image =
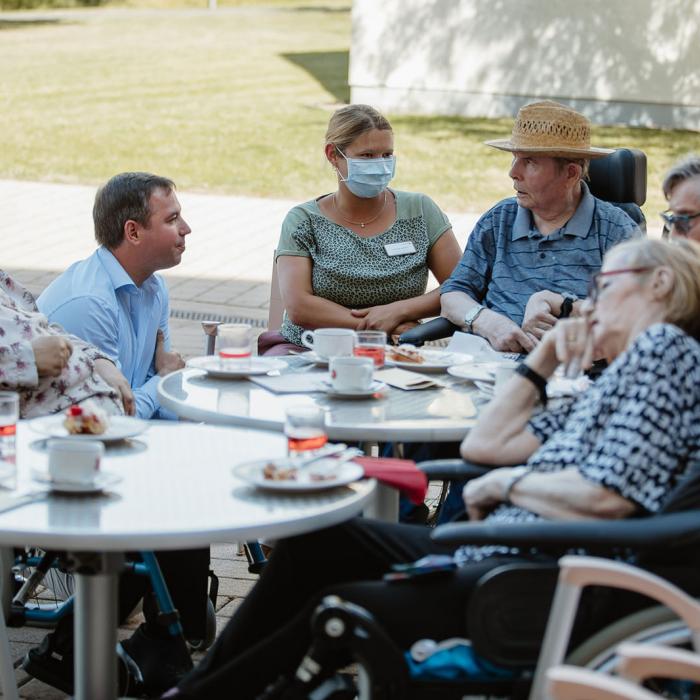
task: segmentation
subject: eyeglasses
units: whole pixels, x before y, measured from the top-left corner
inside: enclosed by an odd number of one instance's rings
[[[683,214],[675,214],[669,213],[670,209],[659,214],[665,223],[663,234],[665,238],[673,227],[675,227],[677,232],[682,235],[687,235],[690,229],[694,225],[690,222],[695,218],[700,217],[700,212],[691,215]]]
[[[603,277],[626,273],[632,273],[637,274],[649,271],[655,268],[649,266],[642,267],[626,268],[596,273],[592,275],[588,288],[587,299],[592,304],[596,303],[600,294],[599,280]]]

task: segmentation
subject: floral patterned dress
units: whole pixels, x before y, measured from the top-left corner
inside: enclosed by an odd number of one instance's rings
[[[68,334],[58,325],[49,323],[45,316],[39,312],[31,293],[0,269],[0,390],[18,391],[20,398],[20,414],[23,419],[59,412],[72,405],[90,397],[111,414],[122,413],[122,408],[117,393],[102,379],[95,369],[95,360],[104,357],[95,347],[76,337]],[[68,363],[60,375],[56,377],[39,377],[31,343],[37,338],[46,336],[64,336],[71,342],[73,351]]]

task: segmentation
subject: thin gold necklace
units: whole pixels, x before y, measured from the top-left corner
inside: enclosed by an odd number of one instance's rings
[[[364,228],[369,224],[373,222],[379,218],[385,209],[387,201],[387,193],[385,189],[383,203],[377,214],[364,222],[352,221],[344,216],[336,200],[336,193],[333,194],[333,201],[334,207],[340,217],[347,223]]]

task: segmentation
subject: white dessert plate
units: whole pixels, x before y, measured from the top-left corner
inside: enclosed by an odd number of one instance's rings
[[[489,382],[485,382],[478,380],[473,382],[481,394],[489,398],[493,398],[495,394],[495,389],[493,384]]]
[[[449,367],[447,371],[452,376],[462,379],[473,381],[494,382],[497,369],[500,367],[509,367],[515,363],[510,362],[472,362]]]
[[[109,426],[103,434],[69,434],[63,425],[64,417],[62,413],[49,416],[37,418],[30,421],[29,425],[34,431],[50,437],[61,438],[68,438],[78,440],[96,440],[104,442],[113,442],[136,436],[144,432],[149,426],[148,421],[129,416],[108,416]]]
[[[444,350],[419,349],[420,356],[424,361],[420,363],[401,360],[391,360],[391,350],[387,349],[385,365],[391,367],[397,367],[420,372],[437,373],[446,372],[450,366],[464,364],[472,361],[472,356],[467,354],[451,352]]]
[[[49,487],[51,491],[60,493],[87,494],[99,493],[121,482],[123,478],[122,476],[113,472],[102,471],[97,474],[93,482],[89,483],[67,482],[54,480],[50,475],[48,471],[44,469],[34,468],[31,472],[32,478],[36,481]]]
[[[377,395],[383,395],[388,388],[387,384],[374,379],[371,384],[367,389],[353,390],[339,390],[334,388],[330,382],[323,380],[324,391],[329,397],[347,399],[357,399],[370,398]]]
[[[268,357],[252,357],[237,367],[223,363],[218,356],[209,355],[190,358],[186,363],[187,367],[204,370],[210,376],[214,378],[230,379],[258,375],[263,375],[275,370],[287,369],[287,363],[280,359]]]
[[[335,460],[330,456],[316,461],[312,464],[297,471],[297,479],[274,480],[265,478],[263,471],[268,464],[273,464],[280,468],[286,468],[291,465],[287,458],[262,460],[244,463],[235,466],[232,471],[234,476],[245,482],[260,488],[273,491],[296,492],[324,490],[346,485],[364,477],[364,471],[361,466],[352,462],[344,462],[334,467]]]

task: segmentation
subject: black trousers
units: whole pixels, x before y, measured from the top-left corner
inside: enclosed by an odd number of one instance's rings
[[[210,559],[209,548],[156,552],[156,556],[175,607],[179,612],[185,635],[189,639],[201,639],[205,638],[208,586],[208,575]],[[119,584],[118,613],[120,623],[124,621],[143,597],[143,608],[149,635],[163,637],[168,636],[167,627],[158,624],[158,609],[148,577],[124,572],[120,577]],[[54,641],[60,648],[67,649],[72,646],[73,634],[73,615],[69,614],[61,619],[54,633]],[[129,559],[138,559],[138,554],[129,555]]]
[[[495,560],[462,568],[437,578],[419,578],[396,583],[384,582],[381,577],[394,563],[414,561],[430,553],[451,553],[454,547],[443,548],[430,540],[430,530],[422,526],[384,523],[365,519],[356,519],[335,527],[280,541],[258,582],[238,609],[204,660],[178,686],[184,697],[212,700],[234,697],[238,700],[254,698],[281,675],[293,672],[310,645],[310,615],[324,594],[334,593],[369,610],[400,646],[407,648],[418,638],[442,639],[453,636],[469,636],[465,620],[466,605],[473,585],[484,573],[504,560]]]

